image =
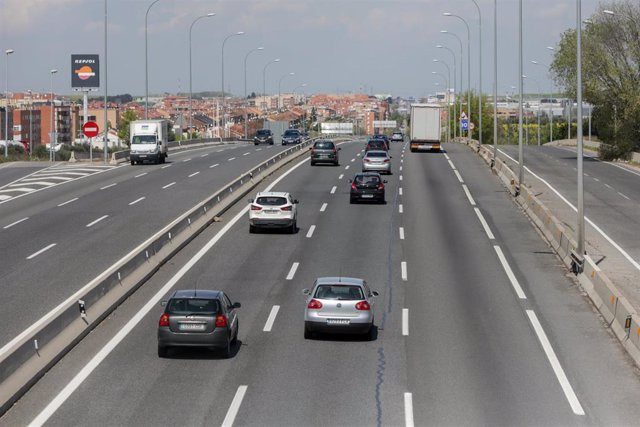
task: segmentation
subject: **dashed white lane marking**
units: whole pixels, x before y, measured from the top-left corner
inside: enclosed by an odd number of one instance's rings
[[[254,151],[258,152],[256,151],[261,151],[262,149],[263,148],[258,148]]]
[[[333,186],[330,192],[330,194],[334,194],[336,192],[337,188],[337,186]]]
[[[306,238],[311,238],[315,230],[316,226],[315,225],[311,225],[306,235]]]
[[[403,166],[400,166],[399,169],[399,171],[402,171],[403,170]]]
[[[404,261],[402,261],[401,264],[401,276],[403,281],[407,281],[407,263]]]
[[[236,159],[236,157],[231,157],[233,158],[229,158],[228,161],[231,161]]]
[[[172,164],[168,164],[170,165],[166,165],[160,168],[163,169],[168,168],[172,166]]]
[[[407,308],[403,308],[402,311],[402,335],[404,336],[408,336],[409,334],[409,319],[408,317],[409,311]]]
[[[359,157],[361,156],[361,153],[357,153],[356,156]]]
[[[129,203],[130,206],[134,205],[145,199],[144,195],[143,197],[141,197]]]
[[[401,195],[402,197],[403,193],[403,188],[401,187],[399,187],[399,195]]]
[[[628,200],[632,200],[629,197],[620,192],[618,192],[619,195],[624,198]]]
[[[245,152],[247,153],[243,153],[243,156],[249,155],[251,153],[249,152]]]
[[[176,182],[172,182],[172,183],[166,185],[162,187],[162,189],[166,189],[176,184]]]
[[[475,206],[476,204],[470,192],[465,184],[462,185],[462,186],[467,197],[469,201],[472,206]]]
[[[344,176],[344,174],[340,174],[338,178],[340,181]]]
[[[584,176],[589,177],[590,175],[586,173],[584,173]]]
[[[25,259],[30,260],[36,257],[46,251],[56,246],[56,243],[53,243],[32,254]]]
[[[65,202],[61,203],[56,206],[60,207],[66,205],[78,200],[79,198],[76,197],[76,198],[71,199]]]
[[[206,157],[210,154],[208,153],[204,153],[206,154],[203,154],[199,157],[203,158],[201,157]]]
[[[271,310],[267,320],[263,329],[263,332],[270,332],[272,329],[275,319],[280,308],[280,306],[278,305],[274,305]]]
[[[29,217],[24,217],[26,218],[23,218],[14,222],[3,227],[3,229],[8,229],[16,225],[29,219]]]
[[[453,170],[456,170],[456,168],[452,161],[450,160],[448,160],[448,162],[450,166]]]
[[[345,170],[348,170],[350,167],[350,165],[347,165],[345,168]]]
[[[507,261],[500,247],[494,244],[494,249],[497,254],[500,261],[516,293],[520,299],[527,299],[525,294]]]
[[[408,427],[414,427],[413,405],[412,402],[412,393],[405,392],[404,395],[405,418],[405,426]]]
[[[324,212],[325,211],[327,207],[327,203],[323,203],[320,209],[320,212]]]
[[[219,164],[215,164],[208,167],[210,168],[214,168],[218,166],[219,166]]]
[[[183,162],[188,162],[192,160],[191,158],[186,158],[188,159],[184,159]]]
[[[584,409],[582,407],[551,345],[546,334],[535,313],[533,310],[525,310],[547,357],[567,399],[575,415],[585,415]]]
[[[135,176],[134,177],[134,178],[138,178],[143,176],[148,174],[146,173],[148,172],[144,172]]]
[[[404,205],[400,204],[398,206],[399,213],[403,213],[403,206]]]
[[[187,176],[190,178],[195,176],[199,174],[201,172],[197,171],[199,172],[195,172]]]
[[[294,262],[289,272],[286,277],[286,280],[292,280],[294,277],[299,265],[299,262]]]
[[[474,209],[483,227],[485,232],[487,235],[489,239],[494,240],[495,238],[485,219],[480,210],[476,207]]]
[[[403,181],[403,177],[401,174],[399,177],[400,182],[401,181]]]
[[[601,181],[597,178],[594,178],[593,177],[594,181],[598,182]]]
[[[215,152],[220,153],[224,151],[225,150],[220,149],[222,150],[218,150]]]
[[[399,230],[399,237],[402,241],[403,239],[404,241],[405,237],[404,227],[400,227]]]
[[[401,163],[405,162],[404,161],[404,159],[401,159]]]
[[[613,188],[608,184],[605,183],[604,185],[608,188],[611,189]]]
[[[460,183],[464,183],[464,181],[461,176],[459,172],[456,170],[454,170],[454,172],[456,175],[456,176]]]
[[[449,160],[450,159],[447,153],[444,153],[444,155],[445,159]]]
[[[354,158],[350,160],[352,161],[350,162],[355,162],[356,159]]]
[[[94,225],[107,218],[110,215],[103,215],[103,216],[93,221],[86,225],[87,228],[92,227]]]
[[[114,183],[110,184],[106,186],[100,188],[100,190],[104,190],[117,185],[117,183]]]
[[[236,417],[245,394],[248,386],[244,385],[240,385],[234,397],[230,407],[222,423],[222,427],[231,427]]]

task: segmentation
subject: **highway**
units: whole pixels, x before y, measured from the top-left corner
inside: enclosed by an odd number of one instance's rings
[[[640,375],[616,339],[610,334],[572,278],[510,198],[507,191],[473,151],[462,145],[446,144],[446,153],[411,153],[400,144],[392,145],[393,173],[387,179],[387,205],[349,205],[349,179],[360,167],[363,142],[342,143],[341,166],[311,167],[305,159],[262,186],[290,192],[299,200],[298,234],[248,233],[247,204],[238,204],[191,243],[62,360],[0,419],[2,425],[42,424],[53,425],[341,425],[635,425],[640,417],[636,396],[640,395]],[[171,290],[194,287],[225,290],[233,300],[241,302],[239,347],[228,361],[213,352],[190,350],[173,351],[167,360],[156,355],[156,328],[162,309],[158,303]],[[310,287],[316,276],[337,275],[363,277],[380,293],[375,306],[376,339],[370,342],[357,337],[332,335],[303,339],[303,288]],[[186,169],[176,156],[170,177],[157,167],[125,169],[128,176],[150,170],[151,189],[185,177]],[[86,181],[88,202],[76,223],[81,225],[103,212],[98,204],[107,172],[94,182]],[[121,221],[119,234],[134,230],[128,225],[159,214],[159,199],[134,221]],[[68,239],[64,255],[71,257],[92,246],[71,247]],[[120,195],[120,205],[142,193]],[[75,245],[90,233],[73,236]],[[60,194],[47,201],[51,205],[64,197]],[[65,271],[55,271],[54,278],[64,279]],[[188,204],[177,195],[174,204]],[[26,206],[14,213],[25,216]]]
[[[0,201],[0,250],[3,255],[3,268],[0,277],[0,289],[5,297],[0,309],[0,347],[6,343],[167,224],[242,173],[282,150],[282,146],[259,146],[236,144],[193,149],[171,153],[165,165],[149,165],[91,166],[58,164],[34,171],[30,168],[0,168],[0,182],[6,183],[0,193],[14,197]],[[16,188],[37,189],[28,193],[16,193],[11,190]],[[22,170],[22,177],[16,176],[16,170]]]

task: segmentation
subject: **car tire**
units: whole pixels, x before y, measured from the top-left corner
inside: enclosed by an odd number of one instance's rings
[[[375,337],[375,329],[372,322],[372,324],[369,330],[366,332],[365,337],[367,341],[374,341]]]
[[[254,146],[258,146],[259,144],[258,143],[254,143]]]
[[[297,230],[297,221],[294,220],[294,221],[291,225],[289,229],[289,233],[291,234],[295,234]]]
[[[166,358],[168,354],[168,347],[164,346],[158,345],[157,351],[158,357],[162,358]]]
[[[354,204],[356,203],[356,199],[352,198],[350,198],[350,204]]]
[[[225,359],[229,359],[231,357],[232,351],[231,337],[228,337],[226,343],[225,347],[223,347],[222,352],[222,354]]]
[[[274,142],[270,142],[269,145],[274,145]]]
[[[137,163],[133,160],[130,161],[131,165],[135,165]]]
[[[256,233],[257,232],[257,228],[255,226],[251,225],[249,227],[249,233],[252,234]]]
[[[311,161],[310,164],[311,166],[315,166],[317,164],[315,162]]]
[[[340,166],[339,162],[335,162],[334,165],[335,166],[337,167]]]
[[[236,331],[232,340],[231,339],[231,343],[234,347],[237,344],[239,331],[239,322],[240,321],[236,320]]]
[[[307,326],[305,326],[304,331],[304,339],[312,339],[313,337],[313,332],[310,330],[309,330]]]

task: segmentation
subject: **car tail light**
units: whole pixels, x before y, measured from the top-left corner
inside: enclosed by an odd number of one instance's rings
[[[322,307],[322,303],[319,301],[315,299],[313,299],[308,303],[307,308],[310,309],[321,309]]]
[[[252,204],[251,206],[251,210],[254,211],[258,211],[262,210],[262,207],[261,207],[257,205]]]
[[[333,151],[334,155],[337,154],[337,150],[334,146]]]
[[[215,327],[226,327],[227,325],[227,317],[224,315],[217,315],[215,321]]]
[[[370,163],[370,160],[368,158],[364,158],[363,161],[365,163]]]
[[[311,150],[311,154],[312,156],[315,155],[315,150],[313,147]]]
[[[390,159],[386,159],[385,158],[384,163],[389,163],[390,161]]]
[[[370,304],[366,301],[361,301],[357,303],[356,302],[355,308],[358,310],[367,311],[371,309]]]
[[[169,326],[169,322],[170,318],[169,314],[163,313],[165,314],[162,314],[159,320],[159,326],[161,327],[165,327]]]
[[[377,189],[379,190],[383,190],[385,187],[384,188],[384,183],[380,182],[378,185]]]
[[[357,187],[355,182],[354,181],[351,185],[351,189],[353,190],[357,190]]]
[[[284,211],[292,211],[292,206],[284,206],[286,207],[282,207],[281,210]]]

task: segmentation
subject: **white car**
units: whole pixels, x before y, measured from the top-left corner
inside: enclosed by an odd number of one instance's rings
[[[250,233],[255,233],[258,229],[265,228],[278,228],[285,229],[293,234],[297,231],[297,208],[298,200],[294,199],[289,192],[261,192],[256,195],[255,199],[249,199],[250,207],[249,213]]]

